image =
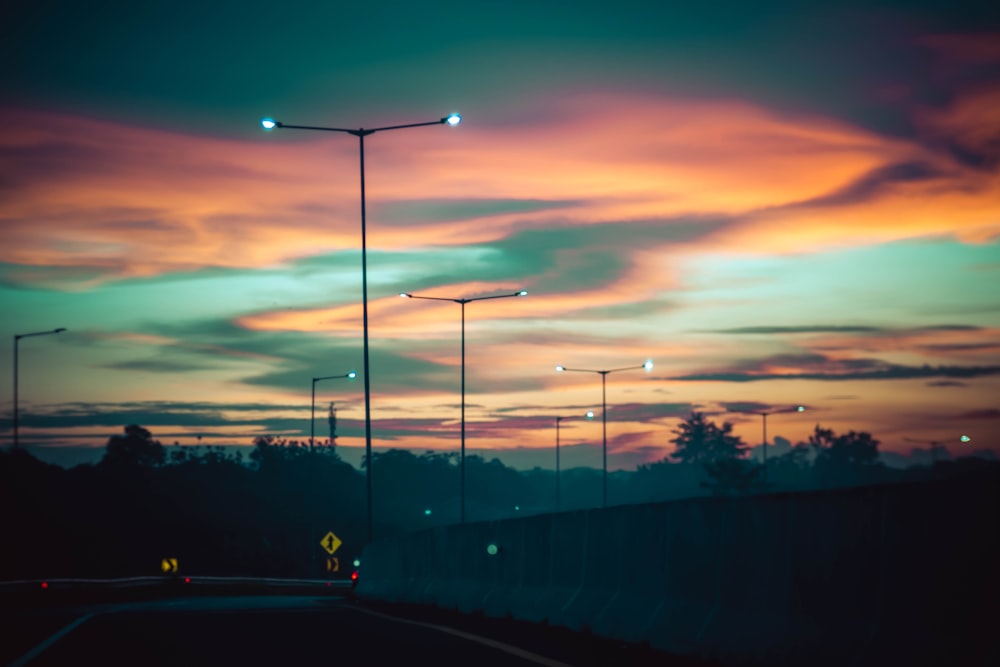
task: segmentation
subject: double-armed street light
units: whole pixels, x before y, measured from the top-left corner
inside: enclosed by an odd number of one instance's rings
[[[407,293],[400,293],[400,297],[405,298],[453,302],[461,305],[461,439],[460,462],[460,522],[465,523],[465,403],[465,307],[467,303],[506,298],[527,296],[527,291],[522,290],[514,293],[470,298],[451,298],[424,296]]]
[[[315,408],[316,383],[323,380],[345,378],[350,380],[354,380],[358,374],[353,370],[341,375],[318,377],[312,378],[311,420],[310,439],[309,444],[311,450],[314,445]]]
[[[555,449],[556,459],[555,482],[555,508],[557,512],[560,510],[561,501],[560,482],[561,469],[560,458],[560,427],[561,421],[574,418],[566,416],[555,416],[556,434],[556,445]],[[585,412],[584,419],[592,420],[594,416],[593,410]]]
[[[602,506],[607,508],[607,421],[606,417],[607,413],[606,398],[606,381],[607,375],[617,372],[643,369],[648,372],[653,368],[653,364],[652,360],[648,360],[643,364],[638,366],[634,366],[605,370],[598,370],[567,368],[561,365],[556,366],[556,372],[575,372],[596,373],[601,375],[602,381],[602,418],[603,440],[602,454],[603,462],[602,501]]]
[[[368,508],[367,525],[368,541],[371,542],[373,537],[372,466],[372,448],[370,394],[369,341],[367,285],[366,232],[365,165],[364,138],[377,132],[436,125],[458,126],[462,121],[462,116],[454,113],[435,121],[369,128],[360,128],[356,129],[318,126],[290,125],[268,118],[261,119],[261,125],[264,130],[289,129],[339,132],[359,137],[360,173],[362,276],[363,326],[363,364],[365,405],[366,471],[367,503]]]
[[[19,411],[18,398],[19,376],[19,341],[23,338],[57,334],[67,331],[67,328],[57,328],[52,330],[14,335],[13,356],[13,434],[12,447],[16,450],[19,446]]]
[[[775,414],[798,412],[804,412],[806,408],[801,405],[791,407],[762,410],[733,410],[733,412],[758,415],[762,417],[762,443],[763,475],[763,482],[767,484],[767,416]]]

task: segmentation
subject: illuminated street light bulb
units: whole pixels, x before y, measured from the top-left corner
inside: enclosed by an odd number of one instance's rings
[[[644,364],[643,366],[646,371],[650,371],[653,367],[653,363],[652,360],[647,360]]]
[[[970,437],[966,435],[962,435],[960,438],[960,442],[966,443],[971,441]]]
[[[586,417],[588,419],[593,419],[595,415],[594,412],[595,411],[590,410],[588,412],[587,410]]]
[[[357,375],[356,371],[351,371],[347,373],[347,378],[352,379],[350,380],[356,379]]]
[[[800,405],[796,408],[797,412],[801,412],[805,411],[805,407]]]
[[[462,116],[456,113],[452,113],[443,120],[450,126],[456,126],[462,122]]]
[[[527,296],[528,294],[529,293],[525,290],[520,290],[522,291],[518,292],[518,296]]]
[[[263,118],[261,121],[261,126],[266,130],[271,130],[277,127],[277,122],[270,118]]]
[[[561,372],[565,370],[565,368],[561,365],[557,365],[555,368],[557,372]]]
[[[411,298],[411,295],[408,293],[399,293],[399,296],[402,298]]]

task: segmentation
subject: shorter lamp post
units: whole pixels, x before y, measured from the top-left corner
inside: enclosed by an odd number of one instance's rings
[[[557,512],[560,510],[560,476],[561,472],[560,457],[560,425],[561,421],[573,418],[565,416],[555,416],[556,432],[556,443],[555,452],[556,458],[555,481],[555,508]],[[589,411],[583,416],[587,419],[593,419],[594,415],[593,411]]]
[[[330,376],[316,377],[312,378],[311,420],[310,437],[309,445],[311,450],[314,445],[315,408],[316,383],[323,380],[345,378],[352,380],[356,378],[357,374],[353,369],[346,374]]]
[[[505,298],[527,296],[527,291],[522,290],[515,293],[469,298],[451,298],[422,296],[404,292],[400,293],[400,297],[405,298],[452,302],[461,304],[461,440],[460,463],[460,522],[465,523],[465,376],[465,305],[472,302]]]
[[[653,361],[647,360],[643,365],[604,370],[577,369],[565,367],[561,365],[556,366],[556,372],[577,372],[596,373],[601,375],[602,381],[602,403],[603,455],[602,507],[607,507],[607,433],[606,429],[607,421],[606,416],[607,412],[606,401],[606,378],[608,374],[623,371],[643,369],[649,372],[653,367]]]
[[[19,341],[23,338],[42,336],[47,335],[58,334],[66,331],[66,328],[58,328],[53,330],[14,335],[13,354],[13,437],[12,448],[16,450],[19,446],[19,408],[18,399],[19,377]]]
[[[762,417],[762,447],[763,483],[767,484],[767,418],[769,415],[795,412],[803,412],[806,408],[799,404],[798,406],[755,411],[753,410],[734,410],[734,412],[758,415]]]
[[[925,444],[929,446],[932,470],[936,466],[937,460],[937,448],[957,441],[964,444],[972,441],[968,435],[962,435],[957,438],[953,438],[944,440],[924,440],[909,438],[904,438],[904,440],[913,443]]]

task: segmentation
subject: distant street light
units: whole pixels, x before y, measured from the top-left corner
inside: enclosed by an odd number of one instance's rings
[[[561,471],[560,460],[560,422],[567,419],[571,419],[574,417],[560,416],[555,416],[556,432],[556,446],[555,450],[556,458],[555,483],[555,508],[557,512],[560,510],[561,501],[560,496],[560,475]],[[588,420],[593,419],[594,415],[593,411],[587,411],[584,416]]]
[[[602,507],[607,507],[607,434],[606,429],[607,421],[606,417],[607,413],[606,400],[606,378],[608,374],[623,371],[643,369],[649,372],[653,367],[653,361],[647,360],[643,365],[605,370],[596,370],[568,368],[561,365],[556,366],[556,372],[577,372],[596,373],[601,375],[602,381],[602,411],[603,433],[603,454]]]
[[[53,330],[14,335],[13,358],[13,439],[12,448],[16,450],[19,446],[19,406],[18,402],[19,374],[19,341],[23,338],[34,337],[61,333],[66,331],[66,328],[58,328]]]
[[[345,378],[352,380],[356,378],[357,373],[353,370],[352,370],[345,374],[341,375],[318,377],[312,378],[311,420],[310,438],[309,445],[311,450],[314,445],[315,406],[316,387],[316,383],[323,380]]]
[[[762,437],[763,479],[765,485],[767,482],[767,418],[769,415],[795,412],[803,412],[806,408],[802,405],[792,407],[753,411],[752,410],[734,410],[731,412],[759,415],[762,417]]]
[[[366,469],[367,503],[367,531],[368,543],[373,540],[372,462],[372,444],[370,398],[369,340],[367,284],[365,168],[364,138],[377,132],[435,125],[456,126],[462,122],[461,115],[453,113],[436,121],[389,126],[368,129],[364,128],[353,129],[315,126],[288,125],[270,118],[261,119],[262,129],[269,131],[277,128],[339,132],[359,137],[361,212],[362,285],[363,297],[363,362],[365,405]]]
[[[481,297],[456,299],[439,297],[421,296],[408,293],[400,293],[400,297],[407,298],[453,302],[461,305],[461,442],[460,465],[460,522],[465,523],[465,404],[465,305],[472,302],[505,298],[527,296],[527,291],[522,290],[515,293]]]
[[[929,446],[930,450],[931,464],[931,469],[937,464],[937,448],[942,447],[955,442],[966,443],[971,442],[971,438],[967,435],[962,435],[957,438],[952,438],[944,440],[921,440],[907,437],[903,440],[913,443],[925,444]]]

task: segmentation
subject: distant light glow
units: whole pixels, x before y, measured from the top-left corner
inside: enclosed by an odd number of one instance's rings
[[[266,130],[272,130],[277,126],[277,122],[270,118],[264,118],[260,121],[262,127]]]
[[[401,293],[398,295],[402,298],[411,298],[411,295],[407,293]]]
[[[960,438],[960,442],[966,443],[971,441],[970,437],[966,435],[962,435]]]
[[[558,365],[554,368],[559,372],[564,371],[565,369],[562,365]]]
[[[432,510],[429,508],[428,508],[424,510],[425,517],[426,516],[428,516],[432,514]]]
[[[589,419],[593,419],[595,415],[594,411],[590,410],[591,411],[587,411],[586,416]]]
[[[643,366],[646,371],[650,371],[653,367],[653,363],[652,360],[646,360],[646,361]]]
[[[529,293],[525,290],[523,290],[518,293],[518,296],[527,296],[528,294]]]
[[[799,412],[801,412],[805,411],[805,407],[800,405],[795,409]]]
[[[356,559],[358,558],[354,559],[353,564],[354,567],[359,567],[361,563],[360,559]]]
[[[462,116],[456,113],[452,113],[446,117],[445,121],[448,125],[452,126],[456,126],[462,122]]]
[[[498,548],[496,544],[491,543],[487,547],[487,553],[492,556],[492,555],[496,555],[498,552]]]
[[[353,371],[348,372],[347,375],[348,378],[354,380],[357,376],[357,375],[356,371],[351,370]]]

